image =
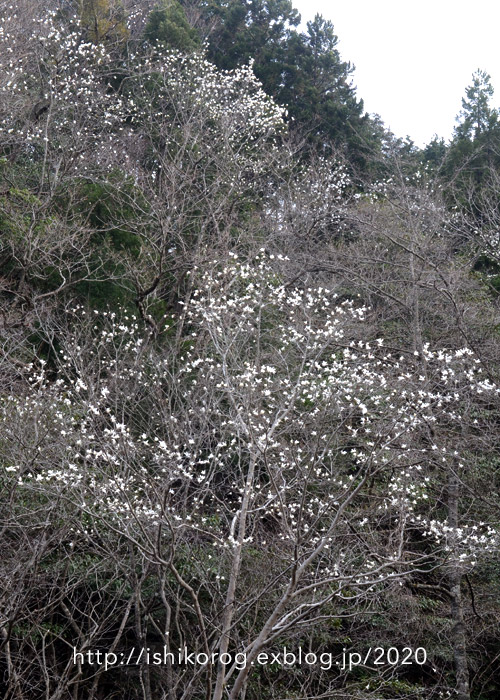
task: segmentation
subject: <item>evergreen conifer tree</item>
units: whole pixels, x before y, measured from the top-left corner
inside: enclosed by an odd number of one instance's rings
[[[472,75],[473,81],[466,89],[466,95],[462,100],[462,109],[456,120],[461,120],[455,131],[457,139],[463,138],[477,139],[484,133],[492,129],[496,124],[498,120],[498,111],[490,106],[490,101],[494,93],[490,75],[486,71],[478,70]]]

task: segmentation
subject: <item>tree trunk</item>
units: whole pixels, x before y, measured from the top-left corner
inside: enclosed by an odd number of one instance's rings
[[[230,573],[222,622],[221,638],[219,649],[219,656],[227,654],[230,642],[230,635],[234,612],[236,588],[240,572],[242,553],[246,530],[247,516],[251,496],[253,489],[256,460],[256,456],[253,452],[250,457],[250,462],[238,522],[238,531],[237,540],[234,549],[232,564]],[[226,667],[219,661],[215,687],[212,700],[222,700],[226,678]]]
[[[448,578],[451,599],[452,637],[456,684],[457,700],[470,700],[469,677],[463,605],[461,589],[462,574],[457,564],[452,562],[449,569]],[[448,523],[451,527],[456,529],[458,525],[459,499],[459,478],[454,465],[450,470],[448,486]]]

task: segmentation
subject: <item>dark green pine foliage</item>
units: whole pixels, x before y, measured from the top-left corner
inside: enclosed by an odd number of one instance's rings
[[[338,41],[332,22],[317,14],[313,21],[307,23],[307,31],[299,36],[295,46],[290,42],[288,63],[289,71],[282,86],[278,92],[277,97],[289,106],[290,115],[296,122],[309,130],[309,137],[311,141],[324,147],[327,142],[344,151],[350,160],[365,167],[367,155],[378,149],[375,138],[377,131],[368,116],[364,111],[363,101],[357,99],[351,76],[355,67],[342,60],[337,47]]]
[[[287,44],[300,20],[300,15],[293,7],[290,0],[209,0],[200,5],[208,21],[212,23],[213,29],[209,37],[209,56],[221,69],[232,69],[254,59],[256,76],[263,82],[264,88],[268,93],[274,95],[281,82],[281,75],[286,60]]]
[[[164,0],[150,14],[145,30],[145,38],[152,43],[156,44],[160,43],[169,49],[175,49],[187,52],[191,51],[200,46],[200,39],[198,34],[194,28],[190,26],[182,7],[177,0]]]
[[[445,160],[447,152],[447,147],[444,139],[435,134],[430,142],[421,150],[421,158],[422,162],[432,174],[438,173]]]
[[[485,71],[478,70],[473,75],[473,82],[466,89],[466,95],[462,100],[462,110],[457,118],[458,122],[443,170],[448,181],[453,184],[453,196],[460,205],[472,207],[474,215],[481,218],[482,201],[493,179],[497,179],[500,168],[500,124],[498,111],[490,105],[494,93],[490,77]]]
[[[466,88],[466,97],[462,99],[462,110],[457,119],[462,119],[455,131],[457,138],[462,138],[477,139],[483,134],[491,130],[496,124],[498,120],[498,113],[496,109],[491,108],[490,103],[494,93],[490,75],[484,71],[478,69],[473,75],[473,83]]]

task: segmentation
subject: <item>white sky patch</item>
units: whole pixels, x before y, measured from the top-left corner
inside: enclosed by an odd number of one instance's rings
[[[395,0],[353,0],[349,2],[334,2],[327,0],[292,0],[294,6],[301,13],[303,25],[317,13],[332,21],[339,40],[338,46],[342,59],[354,64],[356,69],[352,77],[359,98],[363,98],[366,111],[379,114],[387,127],[400,137],[409,135],[419,147],[429,142],[434,134],[450,139],[466,88],[472,81],[472,73],[479,68],[490,73],[495,92],[491,106],[500,106],[500,43],[498,37],[500,6],[493,0],[476,0],[472,3],[458,0],[422,0],[418,3]]]

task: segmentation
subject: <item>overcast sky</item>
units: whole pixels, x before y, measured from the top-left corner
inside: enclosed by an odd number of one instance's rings
[[[492,106],[500,106],[500,4],[493,0],[421,0],[417,3],[408,0],[291,0],[301,15],[304,24],[318,12],[332,21],[339,40],[338,46],[342,59],[351,61],[356,67],[353,77],[358,97],[363,99],[366,111],[380,114],[386,126],[398,136],[409,136],[419,145],[427,144],[435,133],[449,140],[467,87],[471,83],[472,73],[479,68],[490,73],[495,91]]]

